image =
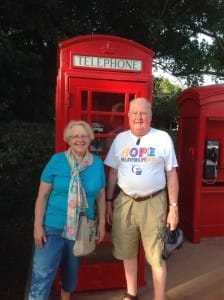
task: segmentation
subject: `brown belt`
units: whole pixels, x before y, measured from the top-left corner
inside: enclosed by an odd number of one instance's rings
[[[137,202],[144,201],[150,198],[152,198],[157,195],[163,191],[164,191],[164,187],[163,189],[158,190],[145,196],[141,197],[134,197],[129,195],[122,191],[125,195],[131,198],[135,201]]]

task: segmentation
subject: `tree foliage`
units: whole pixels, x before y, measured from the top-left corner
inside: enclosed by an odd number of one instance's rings
[[[0,4],[0,109],[0,117],[9,120],[14,118],[28,120],[53,120],[54,98],[57,67],[57,46],[59,41],[79,35],[90,34],[111,34],[131,39],[144,45],[155,52],[154,67],[159,67],[177,77],[184,78],[189,85],[203,84],[203,74],[213,75],[217,80],[224,76],[224,0],[218,0],[149,0],[56,0],[22,0],[18,1],[12,0],[2,0]],[[197,39],[200,34],[211,39],[209,43],[207,39],[201,40]]]
[[[0,217],[17,218],[26,216],[30,217],[33,212],[34,203],[39,183],[40,175],[42,170],[49,158],[54,152],[54,129],[51,123],[29,123],[18,121],[14,121],[6,123],[0,123],[0,183],[1,181],[0,190],[1,197],[0,208]]]
[[[178,94],[182,91],[180,86],[171,84],[167,79],[161,78],[155,78],[154,82],[153,91],[153,106],[152,104],[153,112],[153,118],[152,122],[154,127],[168,130],[172,131],[177,129],[178,117],[179,114],[178,110],[177,99]]]

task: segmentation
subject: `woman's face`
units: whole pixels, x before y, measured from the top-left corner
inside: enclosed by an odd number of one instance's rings
[[[88,133],[84,127],[80,125],[75,125],[77,126],[73,126],[70,131],[70,135],[68,144],[69,144],[72,150],[75,154],[84,155],[88,149],[88,148],[90,144],[90,139]]]

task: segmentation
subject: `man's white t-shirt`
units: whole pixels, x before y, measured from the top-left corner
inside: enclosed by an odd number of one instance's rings
[[[151,128],[147,134],[142,137],[138,143],[138,138],[132,134],[130,130],[118,134],[114,140],[104,162],[107,166],[118,169],[118,185],[125,193],[131,196],[145,196],[151,193],[164,188],[166,185],[166,176],[165,171],[169,171],[178,166],[173,143],[171,138],[167,132],[153,128]]]

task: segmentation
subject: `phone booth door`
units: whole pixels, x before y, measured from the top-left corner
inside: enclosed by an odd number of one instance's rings
[[[67,119],[81,119],[87,121],[92,127],[95,134],[95,138],[90,147],[90,151],[98,155],[104,159],[116,134],[128,128],[128,110],[129,102],[136,97],[147,95],[147,83],[138,83],[115,81],[115,82],[103,80],[91,79],[83,79],[70,76],[67,78],[68,88],[68,96]],[[83,258],[79,271],[79,282],[76,291],[95,290],[117,288],[125,288],[126,284],[122,261],[116,260],[112,255],[112,244],[110,238],[110,226],[106,225],[106,236],[104,242],[98,245],[94,254]],[[144,286],[144,271],[145,263],[144,252],[141,243],[139,247],[138,272],[138,286]],[[54,288],[59,289],[57,277]]]
[[[82,79],[70,77],[68,78],[69,92],[69,97],[70,101],[68,109],[68,119],[80,119],[87,121],[93,128],[95,135],[95,139],[92,144],[90,150],[96,154],[104,158],[110,146],[112,141],[116,134],[128,128],[128,122],[127,115],[129,102],[136,97],[142,95],[146,88],[146,84],[140,83],[134,85],[130,82],[112,82],[102,80],[88,79],[82,80]]]

